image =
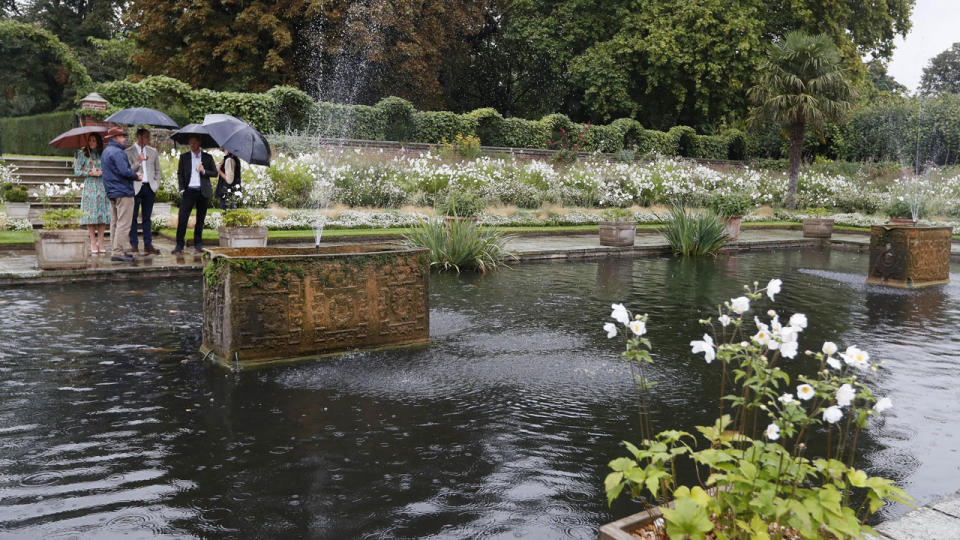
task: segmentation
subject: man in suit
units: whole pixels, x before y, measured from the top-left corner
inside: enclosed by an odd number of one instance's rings
[[[142,208],[142,230],[145,255],[159,255],[160,251],[152,246],[152,238],[151,217],[156,193],[161,182],[161,172],[158,151],[153,147],[149,146],[150,140],[150,133],[147,129],[139,128],[136,133],[136,142],[127,149],[126,153],[132,169],[142,174],[142,180],[134,183],[135,194],[133,211],[132,226],[129,235],[132,253],[139,253],[137,224],[138,216]]]
[[[171,253],[175,255],[183,253],[187,225],[192,209],[196,207],[196,221],[194,229],[194,248],[196,254],[202,254],[202,234],[205,216],[213,192],[210,179],[218,175],[217,167],[211,155],[201,150],[201,136],[190,136],[189,141],[190,150],[180,155],[178,167],[178,179],[181,201],[179,209],[176,239],[176,247]]]
[[[128,251],[129,232],[131,227],[134,196],[133,183],[141,180],[141,175],[132,170],[125,152],[127,136],[123,128],[115,127],[108,130],[104,138],[108,142],[101,159],[104,185],[111,208],[110,235],[112,242],[112,261],[131,262],[135,259]]]

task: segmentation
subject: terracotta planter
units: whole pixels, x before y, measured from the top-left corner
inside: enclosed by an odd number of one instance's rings
[[[29,202],[5,202],[7,216],[11,219],[28,219],[31,205]]]
[[[243,248],[266,247],[268,238],[268,230],[264,227],[220,227],[219,230],[220,247],[229,248]]]
[[[605,246],[620,247],[632,247],[635,243],[635,239],[637,222],[633,221],[603,221],[599,223],[599,234],[600,244]]]
[[[834,219],[818,218],[810,218],[802,220],[803,238],[830,238],[832,235],[834,224]]]
[[[204,271],[202,351],[223,366],[236,370],[265,365],[311,359],[316,355],[357,349],[425,343],[429,340],[429,253],[427,249],[413,249],[386,244],[350,244],[315,248],[214,248],[206,251],[213,256]]]
[[[47,270],[85,268],[87,264],[87,259],[89,252],[89,234],[86,230],[68,229],[64,230],[40,230],[34,231],[35,245],[39,268]]]
[[[870,255],[868,283],[903,288],[914,288],[949,283],[952,231],[950,227],[924,227],[912,225],[885,225],[871,227]]]
[[[729,237],[731,241],[737,241],[739,236],[742,222],[743,216],[731,216],[726,218],[726,223],[725,232]]]

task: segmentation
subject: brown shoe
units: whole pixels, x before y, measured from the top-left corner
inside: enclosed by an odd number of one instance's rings
[[[145,254],[152,255],[161,255],[161,251],[151,246],[147,247],[145,247],[144,250]]]
[[[128,253],[136,254],[140,254],[140,251],[138,246],[131,246],[130,250],[128,250]]]

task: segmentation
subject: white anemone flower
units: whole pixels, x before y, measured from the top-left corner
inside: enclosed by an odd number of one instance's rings
[[[797,342],[798,337],[798,333],[796,328],[792,326],[787,326],[782,328],[778,331],[776,336],[781,342],[786,343]]]
[[[837,352],[838,348],[836,344],[828,341],[823,344],[822,348],[822,352],[827,356],[831,356]]]
[[[842,368],[842,364],[837,358],[833,357],[829,357],[828,359],[827,357],[826,363],[832,368],[836,370],[841,370]]]
[[[860,349],[855,346],[849,346],[844,353],[840,353],[840,355],[846,364],[861,370],[869,368],[869,355],[867,352]]]
[[[802,400],[807,401],[814,397],[815,393],[813,387],[808,384],[802,384],[797,386],[797,397]]]
[[[754,335],[750,338],[761,345],[766,345],[770,344],[771,340],[771,336],[768,330],[762,328]]]
[[[644,322],[639,320],[633,320],[627,325],[630,330],[637,336],[643,336],[646,332],[646,327]]]
[[[794,401],[793,394],[789,393],[785,393],[778,398],[778,399],[781,403],[786,404],[788,404]]]
[[[705,360],[709,365],[715,358],[715,351],[712,338],[708,334],[704,334],[703,340],[695,341],[691,341],[690,343],[693,353],[696,354],[701,352],[705,353]]]
[[[771,301],[775,300],[774,296],[781,292],[782,280],[780,279],[773,279],[768,282],[766,290],[767,294]]]
[[[748,298],[744,296],[730,299],[731,310],[738,314],[742,315],[742,314],[750,309],[750,302]]]
[[[888,397],[884,397],[877,401],[874,407],[877,412],[882,412],[888,409],[892,408],[892,400]]]
[[[855,391],[850,384],[845,383],[836,391],[836,400],[838,406],[843,407],[850,405],[855,396]]]
[[[792,359],[796,357],[798,350],[798,343],[795,341],[791,342],[783,343],[780,346],[780,354],[785,357]]]
[[[836,406],[832,406],[827,408],[823,412],[823,420],[827,422],[832,424],[837,422],[841,419],[843,415],[842,410]]]
[[[613,338],[617,336],[617,328],[615,324],[608,322],[603,325],[603,330],[607,332],[608,339]]]
[[[788,325],[800,331],[806,328],[808,324],[807,318],[804,314],[800,313],[796,313],[790,317]]]
[[[723,327],[727,326],[731,323],[731,319],[728,315],[724,314],[724,315],[719,315],[718,320]]]
[[[774,441],[780,438],[780,428],[775,424],[771,422],[766,429],[765,435],[769,440]]]
[[[627,325],[630,321],[629,313],[628,312],[622,303],[620,304],[611,304],[612,309],[611,318],[624,325]]]

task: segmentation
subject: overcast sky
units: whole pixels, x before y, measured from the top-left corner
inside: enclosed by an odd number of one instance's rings
[[[889,74],[912,91],[918,87],[924,67],[930,59],[951,46],[954,42],[960,42],[960,0],[916,0],[912,18],[912,27],[905,39],[899,37],[895,40],[896,48],[888,68]]]

